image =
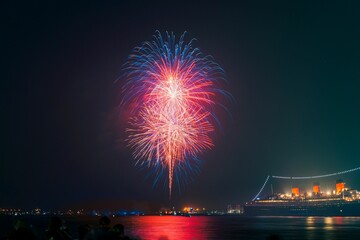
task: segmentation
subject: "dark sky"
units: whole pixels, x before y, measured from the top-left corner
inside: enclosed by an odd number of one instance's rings
[[[263,1],[217,1],[178,1],[158,3],[135,1],[120,1],[76,4],[72,3],[24,1],[2,7],[1,62],[0,207],[42,208],[65,208],[70,206],[109,207],[135,207],[150,208],[173,205],[180,207],[189,204],[221,209],[230,203],[240,203],[251,199],[257,192],[268,174],[279,175],[306,175],[330,173],[360,166],[360,44],[360,4],[356,1],[316,1],[285,1],[281,2]],[[196,46],[207,54],[211,54],[226,72],[228,87],[236,102],[228,106],[231,116],[222,116],[224,132],[216,136],[214,149],[202,155],[203,163],[200,173],[178,193],[176,189],[170,204],[167,189],[162,184],[152,187],[152,178],[145,178],[147,172],[136,168],[123,141],[122,125],[117,114],[120,90],[114,82],[121,74],[121,68],[132,48],[151,38],[156,30],[173,32],[178,36],[188,30],[187,40],[197,38]],[[343,177],[350,186],[360,189],[360,176],[358,172]],[[323,179],[331,185],[335,179]],[[279,183],[279,191],[285,183]]]

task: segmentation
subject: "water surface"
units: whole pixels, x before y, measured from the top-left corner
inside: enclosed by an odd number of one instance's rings
[[[316,240],[321,239],[331,240],[348,239],[360,239],[360,217],[256,217],[234,216],[203,216],[191,217],[169,216],[132,216],[130,217],[112,217],[111,220],[112,225],[119,223],[124,224],[126,234],[137,239],[159,239],[163,240],[192,239],[196,240],[207,239],[266,239],[273,235],[280,237],[280,239],[312,239]],[[77,238],[77,227],[82,224],[88,224],[96,228],[98,219],[95,217],[65,217],[65,223],[69,228],[74,238]],[[32,217],[27,218],[33,225],[40,238],[46,228],[49,217]],[[1,225],[0,236],[11,230],[11,224],[17,219],[9,217],[1,216]]]

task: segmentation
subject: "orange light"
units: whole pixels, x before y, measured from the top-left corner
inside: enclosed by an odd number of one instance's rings
[[[315,194],[320,193],[320,186],[318,185],[314,185],[313,187],[313,191]]]
[[[184,207],[183,212],[190,212],[191,207]]]
[[[345,187],[345,183],[341,182],[337,183],[336,184],[336,193],[339,194],[343,191]]]
[[[300,187],[292,187],[292,194],[296,196],[299,196],[300,193],[299,188]]]

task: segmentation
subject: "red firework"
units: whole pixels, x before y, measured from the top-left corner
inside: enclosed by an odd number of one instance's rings
[[[133,155],[139,165],[146,164],[151,167],[168,169],[169,193],[171,197],[174,173],[177,166],[186,166],[191,168],[187,162],[190,158],[195,158],[205,150],[210,148],[214,145],[210,135],[214,130],[213,122],[214,114],[209,110],[215,103],[214,98],[220,91],[217,85],[223,70],[208,56],[203,56],[199,50],[191,48],[191,43],[183,45],[183,35],[177,44],[173,35],[168,35],[168,41],[164,41],[159,32],[153,43],[145,42],[142,47],[136,48],[130,57],[126,68],[128,81],[124,88],[126,100],[133,105],[132,116],[129,120],[131,127],[127,129],[129,146],[134,150]]]

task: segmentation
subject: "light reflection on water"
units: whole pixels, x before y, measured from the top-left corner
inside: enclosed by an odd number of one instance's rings
[[[159,239],[163,240],[168,239],[168,240],[175,239],[209,239],[209,234],[211,231],[211,224],[209,224],[212,218],[200,217],[194,217],[190,218],[186,217],[162,216],[163,217],[155,216],[151,216],[147,217],[138,217],[134,223],[132,230],[135,236],[144,239]]]
[[[148,240],[174,240],[181,239],[185,240],[220,239],[224,240],[241,239],[252,240],[267,239],[274,234],[280,238],[277,239],[303,239],[314,240],[323,239],[330,240],[353,239],[360,239],[360,217],[256,217],[234,216],[203,216],[191,217],[169,216],[135,216],[131,217],[117,217],[111,218],[111,225],[119,223],[124,225],[126,234],[137,239]],[[63,217],[74,239],[77,239],[77,229],[79,225],[86,224],[95,227],[98,225],[99,217]],[[28,218],[29,222],[37,228],[40,235],[45,231],[48,221],[48,217],[33,217]],[[5,218],[0,217],[0,238],[12,229],[11,225],[17,219]]]
[[[334,229],[333,226],[333,218],[331,217],[326,217],[324,218],[324,222],[325,224],[324,229],[328,230],[332,230]]]
[[[128,222],[128,234],[141,239],[159,239],[163,240],[182,239],[267,239],[272,235],[276,235],[282,239],[329,239],[353,239],[360,236],[360,217],[245,217],[241,216],[211,217],[192,217],[155,216],[151,217],[144,217],[134,218],[132,222]]]
[[[330,239],[328,240],[335,239],[357,239],[360,235],[360,217],[306,217],[306,239]]]

